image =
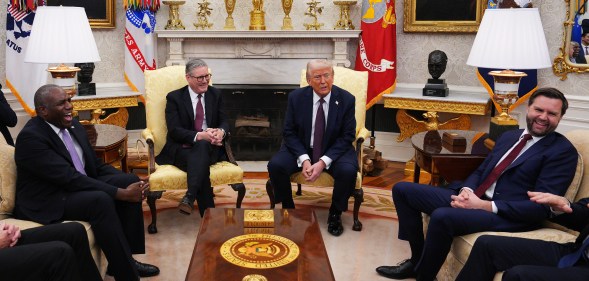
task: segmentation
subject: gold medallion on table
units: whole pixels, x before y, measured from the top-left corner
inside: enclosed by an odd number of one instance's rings
[[[229,262],[238,266],[247,268],[260,269],[276,268],[287,264],[295,260],[298,256],[300,252],[299,247],[292,241],[284,237],[270,234],[248,234],[235,237],[226,241],[220,248],[220,253],[223,258]]]
[[[244,281],[268,281],[268,280],[265,276],[257,274],[251,274],[246,276],[241,280]]]

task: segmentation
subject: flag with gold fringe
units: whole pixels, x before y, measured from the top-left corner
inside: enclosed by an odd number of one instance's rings
[[[516,108],[527,101],[528,97],[538,88],[537,70],[533,69],[527,69],[523,70],[519,69],[510,69],[512,70],[526,73],[528,75],[521,79],[518,91],[519,99],[510,107],[510,111]],[[488,0],[487,9],[512,8],[532,8],[531,0],[504,1]],[[487,90],[491,98],[493,98],[494,88],[494,82],[493,77],[488,73],[491,71],[503,69],[492,69],[479,67],[477,70],[477,76],[480,82]],[[495,108],[499,113],[503,112],[496,102],[495,104]]]
[[[9,0],[7,4],[6,41],[5,55],[6,63],[6,85],[21,104],[24,110],[33,117],[35,114],[35,109],[33,100],[34,94],[39,87],[47,83],[48,75],[47,70],[47,64],[24,63],[24,59],[35,16],[35,11],[38,6],[43,6],[47,3],[43,0]]]
[[[369,72],[367,97],[367,109],[378,102],[382,95],[390,93],[394,90],[396,83],[396,21],[395,4],[394,0],[363,0],[362,5],[362,19],[361,26],[362,32],[359,39],[359,43],[355,65],[355,70]]]
[[[156,69],[156,38],[154,32],[156,21],[155,13],[159,8],[159,0],[124,0],[126,22],[124,38],[125,46],[125,63],[124,70],[125,80],[129,86],[134,91],[144,93],[144,71]]]

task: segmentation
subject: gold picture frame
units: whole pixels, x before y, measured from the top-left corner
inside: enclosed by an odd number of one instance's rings
[[[476,33],[487,4],[486,0],[464,0],[460,1],[454,0],[404,0],[404,19],[403,28],[404,32],[431,32],[454,33]]]
[[[578,9],[579,0],[564,0],[567,7],[565,21],[563,24],[564,28],[563,35],[563,41],[561,46],[559,49],[559,53],[554,60],[552,67],[553,73],[563,81],[567,79],[568,73],[585,73],[589,72],[589,64],[585,64],[572,62],[569,58],[567,50],[569,50],[571,40],[576,11],[584,12],[588,12],[583,9]]]
[[[83,7],[85,10],[88,17],[91,28],[96,29],[110,29],[115,28],[115,0],[94,0],[90,1],[68,0],[48,0],[47,3],[48,6],[70,6]]]

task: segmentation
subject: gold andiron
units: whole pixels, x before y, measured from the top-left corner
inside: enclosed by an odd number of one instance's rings
[[[358,2],[355,0],[351,1],[333,1],[334,4],[339,6],[340,8],[340,15],[339,19],[334,27],[334,29],[338,30],[354,30],[355,28],[350,17],[350,6],[354,5]]]
[[[213,25],[213,23],[209,23],[208,18],[211,14],[212,8],[209,7],[210,3],[206,0],[202,0],[204,1],[202,3],[198,3],[199,8],[198,6],[197,18],[198,22],[194,24],[195,28],[204,30],[205,29],[210,29]]]
[[[263,0],[252,0],[253,8],[253,9],[250,13],[250,23],[249,30],[266,30],[265,23],[265,13],[263,10],[263,4],[264,6]]]
[[[179,14],[179,6],[184,4],[186,2],[184,1],[163,1],[163,5],[164,4],[169,6],[169,18],[165,27],[166,30],[172,29],[171,30],[185,29],[185,28],[180,19]]]
[[[293,1],[294,0],[281,0],[282,4],[282,7],[285,14],[283,21],[283,24],[281,28],[283,30],[293,30],[292,21],[292,20],[289,15],[290,12],[292,7]]]
[[[306,30],[318,30],[325,24],[317,22],[317,15],[322,13],[323,7],[324,6],[317,6],[322,2],[318,2],[315,0],[310,1],[312,2],[307,2],[308,7],[306,13],[304,14],[313,18],[313,22],[311,23],[304,23]]]
[[[234,30],[236,29],[232,15],[233,12],[235,7],[236,0],[225,0],[225,4],[226,10],[228,15],[225,21],[224,31],[225,30]]]

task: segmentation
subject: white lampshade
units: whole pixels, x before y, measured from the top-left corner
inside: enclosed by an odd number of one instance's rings
[[[487,9],[485,12],[467,61],[468,65],[480,67],[502,69],[538,69],[551,67],[551,63],[547,45],[538,9],[536,8],[517,8],[515,9]]]
[[[32,63],[75,63],[96,62],[101,60],[98,51],[84,8],[80,7],[48,6],[39,6],[36,11],[34,22],[31,32],[24,61]]]

